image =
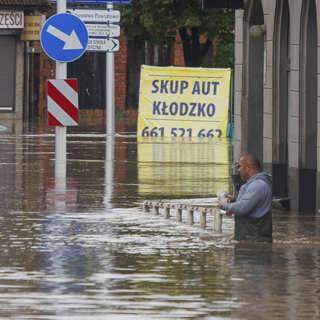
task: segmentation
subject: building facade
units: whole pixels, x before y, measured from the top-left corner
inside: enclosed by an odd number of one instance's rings
[[[24,107],[28,93],[26,90],[27,87],[25,74],[28,74],[27,65],[28,56],[30,52],[27,43],[35,36],[32,32],[39,32],[40,29],[41,11],[47,7],[47,0],[0,0],[0,98],[0,117],[2,121],[18,120],[22,120],[25,112]],[[28,30],[29,34],[25,33],[26,29],[25,26],[27,23],[30,27]]]
[[[55,13],[55,5],[50,5],[48,0],[0,0],[0,116],[1,124],[10,127],[39,118],[46,119],[47,113],[46,80],[55,78],[55,62],[49,59],[44,53],[40,45],[40,31],[43,23],[47,17]],[[95,69],[95,63],[102,61],[104,63],[104,56],[102,53],[97,59],[98,54],[86,53],[86,57],[76,72],[68,65],[68,77],[74,73],[78,76],[84,65],[87,69],[86,78],[89,80],[79,79],[83,88],[80,98],[82,108],[100,110],[104,109],[104,100],[105,96],[102,81],[93,74],[91,79],[89,75],[98,71],[103,76],[101,65]],[[121,109],[125,109],[126,89],[127,46],[125,36],[120,36],[121,50],[115,56],[115,74],[116,106]],[[102,114],[98,112],[99,117]],[[87,98],[93,97],[91,100]]]
[[[234,158],[238,159],[242,153],[253,153],[263,160],[264,168],[273,173],[274,185],[274,195],[282,197],[289,197],[291,209],[301,212],[319,213],[320,204],[320,110],[320,80],[319,76],[320,64],[319,58],[320,30],[320,0],[247,0],[243,10],[236,10],[235,58],[235,127]]]

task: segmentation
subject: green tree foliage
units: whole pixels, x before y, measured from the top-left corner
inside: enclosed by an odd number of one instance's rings
[[[231,66],[233,62],[234,18],[234,11],[225,9],[213,10],[203,10],[199,0],[133,0],[131,5],[121,7],[122,15],[121,22],[128,39],[144,40],[154,45],[171,45],[175,40],[176,32],[179,32],[183,45],[185,61],[187,66],[213,66],[218,67]]]

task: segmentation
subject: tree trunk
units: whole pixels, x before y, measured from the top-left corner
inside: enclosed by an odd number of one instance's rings
[[[202,59],[200,49],[201,49],[200,45],[199,36],[199,32],[197,28],[191,28],[191,41],[192,62],[192,66],[195,67],[200,67]]]
[[[218,52],[220,42],[219,38],[215,37],[217,38],[214,38],[212,42],[213,54],[213,61],[216,62],[216,59]]]
[[[159,66],[159,45],[154,45],[153,50],[154,48],[154,58],[153,65],[158,66]]]
[[[139,100],[139,93],[140,73],[141,65],[145,63],[145,41],[141,40],[134,39],[132,40],[128,40],[128,53],[127,57],[128,61],[127,68],[127,87],[126,106],[129,108],[137,109]]]
[[[179,31],[183,46],[184,55],[186,66],[195,67],[200,67],[203,59],[207,53],[209,49],[212,41],[208,38],[205,44],[203,45],[200,44],[200,37],[198,28],[193,28],[189,29],[185,28],[181,28]]]
[[[184,28],[180,28],[179,31],[183,47],[184,57],[185,62],[186,66],[191,66],[192,64],[192,58],[191,49],[190,36],[189,36],[187,28],[183,27]]]
[[[146,39],[145,44],[145,63],[146,65],[150,65],[151,64],[150,57],[150,45],[148,41]]]

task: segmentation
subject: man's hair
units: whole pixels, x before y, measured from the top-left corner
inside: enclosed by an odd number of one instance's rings
[[[254,168],[257,172],[261,171],[261,164],[258,158],[253,154],[247,154],[243,156],[243,157],[247,164]]]

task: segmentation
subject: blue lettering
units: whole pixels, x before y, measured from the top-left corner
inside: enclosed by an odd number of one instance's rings
[[[212,117],[213,115],[214,117],[216,107],[215,106],[213,103],[210,103],[207,107],[207,112],[208,116]]]
[[[200,104],[202,103],[198,103],[198,116],[205,116],[204,107],[205,109],[206,103]]]
[[[179,115],[183,116],[187,114],[188,112],[188,104],[183,102],[181,102],[180,105],[180,111]]]
[[[167,79],[166,81],[162,80],[161,79],[160,92],[161,93],[168,93],[167,89],[167,85],[169,81]]]
[[[178,112],[178,104],[176,102],[172,102],[174,103],[171,103],[170,107],[169,111],[170,109],[170,114],[172,115],[176,115]]]
[[[158,115],[162,114],[160,112],[160,106],[161,102],[160,101],[158,102],[154,101],[153,104],[153,114],[158,114]]]
[[[174,116],[179,114],[180,116],[201,117],[213,117],[216,111],[216,107],[214,103],[205,104],[207,103],[193,102],[187,103],[183,102],[177,103],[179,102],[173,102],[169,103],[165,101],[153,101],[153,115],[159,115]]]
[[[170,81],[170,93],[175,94],[178,92],[179,82],[177,81]]]
[[[160,80],[154,80],[153,82],[152,80],[152,85],[154,88],[152,91],[152,93],[157,93],[159,89],[158,85],[157,85],[159,81]]]
[[[162,110],[162,114],[165,115],[169,115],[166,110],[167,109],[167,105],[164,101],[163,103]]]
[[[192,108],[191,109],[189,113],[189,116],[196,116],[195,109],[197,105],[196,103],[190,103]]]
[[[192,94],[200,94],[200,86],[198,81],[195,81],[194,86],[192,92]]]
[[[202,84],[202,94],[207,95],[209,94],[210,90],[210,82],[207,82],[203,81]]]
[[[217,93],[217,86],[221,83],[219,82],[212,82],[213,86],[213,95],[216,95]]]
[[[180,93],[183,94],[184,90],[188,88],[188,84],[189,85],[187,81],[181,81],[181,88]]]

